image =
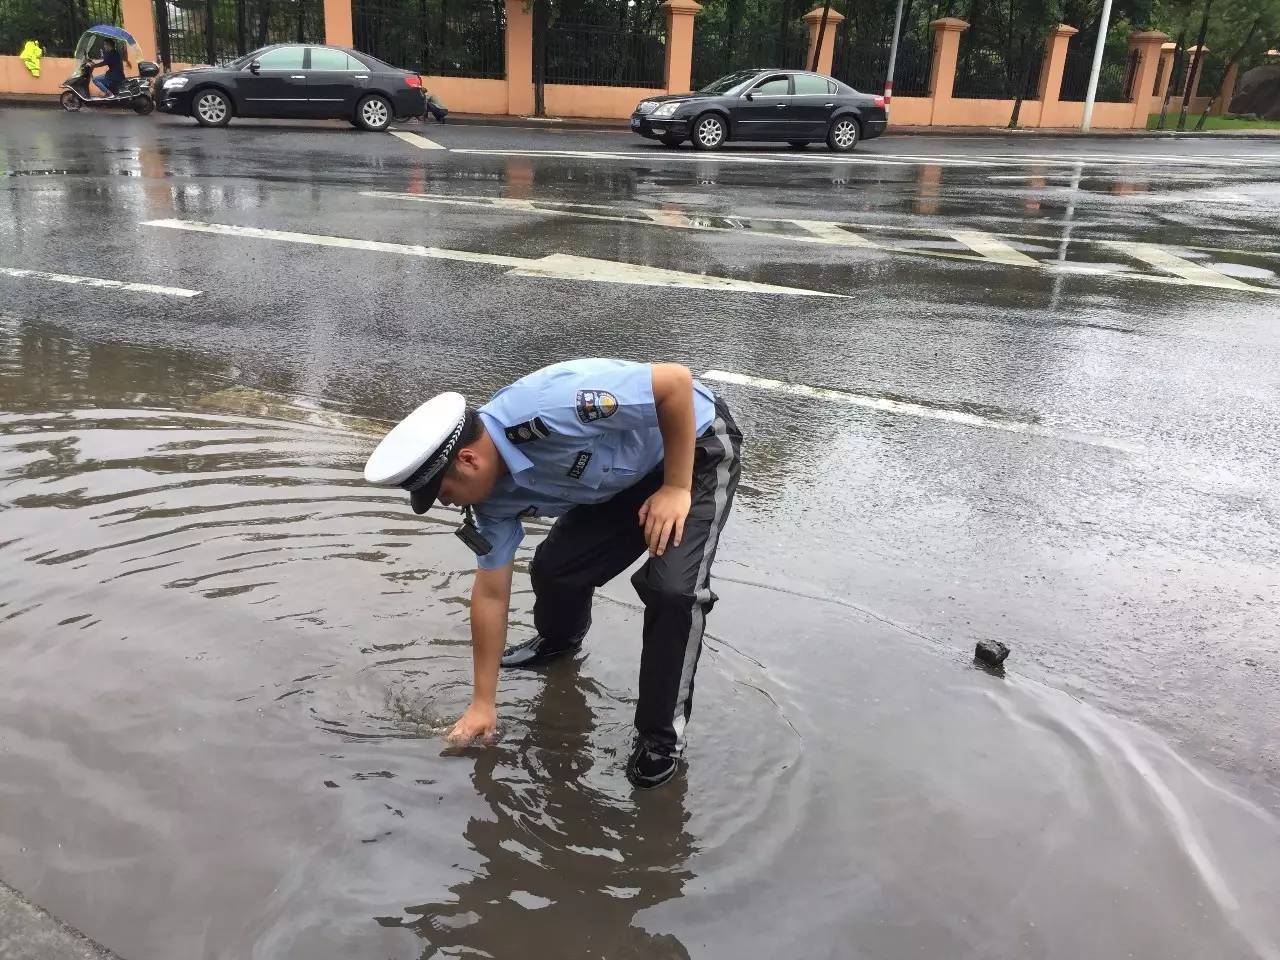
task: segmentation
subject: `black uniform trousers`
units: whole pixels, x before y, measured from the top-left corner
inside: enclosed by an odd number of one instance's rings
[[[696,441],[690,511],[679,547],[668,544],[664,555],[651,557],[632,577],[632,583],[645,606],[638,702],[635,717],[636,730],[656,747],[677,755],[684,749],[684,728],[691,713],[694,679],[707,615],[717,598],[710,588],[710,570],[722,528],[727,520],[739,479],[741,434],[722,400],[717,397],[715,422]],[[558,519],[535,553],[530,573],[535,596],[534,621],[539,634],[551,640],[572,638],[589,627],[594,589],[615,578],[648,549],[637,514],[644,501],[664,484],[662,466],[604,503],[577,506]]]

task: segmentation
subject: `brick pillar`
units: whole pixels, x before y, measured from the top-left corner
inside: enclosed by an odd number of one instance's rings
[[[1156,102],[1157,110],[1167,94],[1171,83],[1176,44],[1171,42],[1161,44],[1158,78],[1159,76],[1159,86],[1154,89],[1153,96]]]
[[[324,12],[325,42],[330,45],[350,47],[354,46],[352,0],[324,0]]]
[[[667,34],[664,81],[667,93],[680,93],[692,90],[692,51],[696,16],[703,7],[694,0],[667,0],[660,5],[665,10],[667,18]]]
[[[930,75],[931,113],[930,125],[945,125],[952,96],[961,34],[969,28],[969,23],[957,18],[946,17],[931,22],[930,27],[934,30],[933,51]]]
[[[1160,101],[1153,91],[1162,53],[1162,46],[1170,38],[1160,31],[1139,31],[1129,35],[1129,50],[1137,52],[1140,57],[1133,83],[1134,112],[1130,126],[1135,129],[1145,129],[1149,115],[1159,110]]]
[[[1231,62],[1219,90],[1218,101],[1212,115],[1223,115],[1227,113],[1237,85],[1239,67],[1238,62]]]
[[[1206,45],[1200,55],[1198,63],[1196,63],[1197,50],[1202,49],[1195,46],[1187,48],[1185,61],[1187,69],[1191,69],[1193,63],[1195,63],[1195,73],[1189,77],[1188,83],[1191,91],[1191,99],[1195,100],[1199,95],[1199,86],[1205,62],[1205,55],[1210,51]]]
[[[1071,38],[1079,32],[1076,28],[1061,22],[1046,39],[1044,58],[1039,79],[1038,95],[1041,104],[1040,127],[1058,126],[1057,107],[1060,101],[1061,88],[1066,56]]]
[[[527,10],[525,0],[506,0],[506,72],[508,95],[507,113],[511,115],[528,116],[534,112],[535,94],[532,76],[533,50],[533,4],[529,2]]]
[[[158,58],[152,0],[122,0],[121,11],[123,28],[132,35],[138,46],[144,59],[154,61]]]
[[[827,25],[823,35],[822,48],[818,55],[816,72],[830,75],[833,61],[834,45],[837,27],[846,18],[834,9],[829,9],[827,13]],[[802,17],[809,30],[809,44],[803,69],[808,70],[813,68],[815,51],[821,26],[823,7],[817,7]]]

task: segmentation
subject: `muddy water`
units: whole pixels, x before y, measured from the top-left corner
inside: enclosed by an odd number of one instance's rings
[[[669,790],[634,796],[622,775],[633,705],[640,614],[624,580],[601,596],[587,654],[538,676],[503,677],[502,739],[489,749],[446,751],[439,735],[470,693],[466,608],[470,564],[446,517],[414,518],[397,497],[361,485],[359,471],[378,419],[399,411],[350,411],[250,388],[217,357],[75,339],[54,325],[0,320],[0,871],[10,883],[128,958],[548,956],[588,957],[1279,958],[1280,823],[1141,728],[1018,676],[994,677],[843,607],[765,589],[770,518],[760,492],[744,489],[702,668],[687,778]],[[530,624],[528,589],[515,597],[515,631]]]

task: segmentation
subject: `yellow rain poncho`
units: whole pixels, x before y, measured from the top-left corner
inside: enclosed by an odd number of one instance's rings
[[[38,42],[33,40],[28,40],[20,53],[20,57],[31,74],[35,77],[40,77],[40,62],[43,52],[42,48]]]

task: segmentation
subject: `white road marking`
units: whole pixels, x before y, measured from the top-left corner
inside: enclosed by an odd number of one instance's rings
[[[787,241],[819,243],[918,256],[1052,270],[1056,272],[1181,285],[1224,287],[1216,278],[1229,279],[1211,270],[1193,274],[1174,272],[1174,276],[1120,270],[1107,266],[1036,260],[1005,242],[1014,239],[1043,244],[1060,244],[1062,238],[1015,234],[998,236],[975,230],[950,230],[940,227],[915,227],[892,224],[860,224],[780,218],[737,218],[723,214],[646,210],[546,201],[517,200],[497,197],[459,196],[362,191],[360,196],[435,204],[484,207],[638,225],[659,225],[671,228],[713,232],[740,232],[746,236]],[[895,246],[886,241],[874,241],[854,232],[875,230],[953,239],[976,251],[973,255],[944,250]],[[1071,237],[1066,243],[1089,246],[1102,246],[1121,251],[1149,245]],[[1253,256],[1280,256],[1280,251],[1242,251],[1217,248],[1187,247],[1181,249]],[[1231,289],[1280,296],[1280,290],[1235,282]],[[803,233],[753,229],[756,225],[798,227]],[[1135,255],[1142,262],[1156,266],[1151,260]],[[620,213],[597,213],[596,210],[616,210]]]
[[[1041,266],[1040,262],[1017,250],[1002,240],[986,232],[974,230],[948,230],[948,234],[959,242],[988,260],[998,263],[1016,266]]]
[[[47,272],[25,269],[0,267],[0,274],[20,279],[32,279],[44,281],[87,286],[97,288],[115,289],[130,292],[149,293],[189,298],[199,296],[202,291],[143,283],[128,282],[115,280]]]
[[[448,150],[445,147],[423,136],[410,132],[405,131],[391,130],[390,133],[395,137],[420,149],[431,150]]]
[[[701,375],[700,379],[777,391],[807,397],[841,402],[877,411],[939,421],[972,427],[1066,441],[1131,453],[1141,452],[1142,447],[1131,442],[1072,431],[1057,430],[1021,421],[995,419],[955,410],[941,409],[913,403],[825,388],[817,387],[717,370],[711,370]]]
[[[880,245],[861,235],[850,232],[837,223],[821,221],[798,219],[789,221],[804,230],[812,236],[797,239],[816,239],[822,242],[836,245],[875,249],[881,249]]]
[[[898,154],[866,152],[856,156],[812,153],[779,153],[730,150],[714,152],[700,152],[684,150],[649,150],[644,152],[608,150],[528,149],[454,148],[452,153],[482,156],[508,156],[628,161],[657,161],[764,164],[913,166],[918,165],[969,167],[1083,166],[1088,167],[1110,166],[1123,168],[1173,166],[1240,167],[1241,160],[1225,157],[1181,156],[1154,157],[1117,155],[1050,156],[1009,154],[998,155]],[[1264,158],[1253,158],[1251,164],[1266,162]]]
[[[513,257],[407,244],[194,221],[164,219],[143,222],[144,226],[182,230],[226,236],[273,240],[294,243],[406,255],[427,258],[490,264],[512,268],[508,275],[652,286],[679,287],[732,292],[796,296],[842,297],[838,294],[692,273],[621,262],[559,254],[536,258]]]
[[[1278,292],[1260,288],[1170,253],[1167,249],[1152,244],[1118,241],[1107,241],[1105,245],[1183,279],[1195,285],[1252,292]]]

